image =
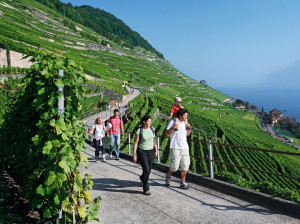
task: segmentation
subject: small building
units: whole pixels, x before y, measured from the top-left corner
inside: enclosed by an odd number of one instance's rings
[[[283,113],[277,109],[274,109],[270,111],[270,116],[272,117],[281,118],[283,115]]]
[[[278,122],[278,118],[277,118],[273,116],[271,117],[272,125],[273,126]]]
[[[241,104],[236,104],[234,107],[239,110],[246,110],[246,109],[245,105]]]
[[[201,80],[200,83],[205,86],[207,86],[207,84],[205,80]]]
[[[280,118],[280,121],[283,121],[287,123],[296,124],[296,118],[294,117],[284,117]]]

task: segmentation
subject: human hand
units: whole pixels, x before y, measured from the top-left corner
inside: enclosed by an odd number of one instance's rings
[[[158,151],[156,150],[154,154],[155,159],[158,155]]]
[[[122,139],[124,140],[124,135],[122,135]]]
[[[136,154],[134,154],[133,157],[133,162],[136,163],[137,159]]]

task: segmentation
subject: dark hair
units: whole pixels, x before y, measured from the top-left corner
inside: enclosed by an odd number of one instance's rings
[[[144,116],[141,120],[141,123],[143,126],[144,122],[146,122],[150,119],[152,118],[148,115]]]
[[[179,119],[179,116],[182,116],[186,113],[188,113],[187,109],[183,108],[180,108],[177,112],[177,114],[176,114]]]
[[[114,109],[114,113],[115,113],[120,111],[118,109]]]

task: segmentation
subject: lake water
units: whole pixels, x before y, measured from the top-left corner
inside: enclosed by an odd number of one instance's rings
[[[239,88],[233,89],[235,88],[219,88],[218,90],[234,98],[243,100],[244,101],[248,101],[253,105],[257,106],[259,112],[263,107],[265,112],[269,112],[271,110],[276,108],[282,112],[285,116],[296,117],[297,122],[300,123],[300,91],[278,90],[259,89]]]

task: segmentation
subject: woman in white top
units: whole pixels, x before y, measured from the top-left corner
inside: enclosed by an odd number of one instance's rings
[[[101,118],[99,117],[95,120],[95,124],[90,130],[89,128],[89,133],[93,134],[93,141],[96,151],[95,149],[95,154],[96,162],[99,162],[99,155],[100,147],[102,152],[101,157],[103,162],[106,162],[105,155],[105,132],[108,131],[104,125],[104,124]]]

